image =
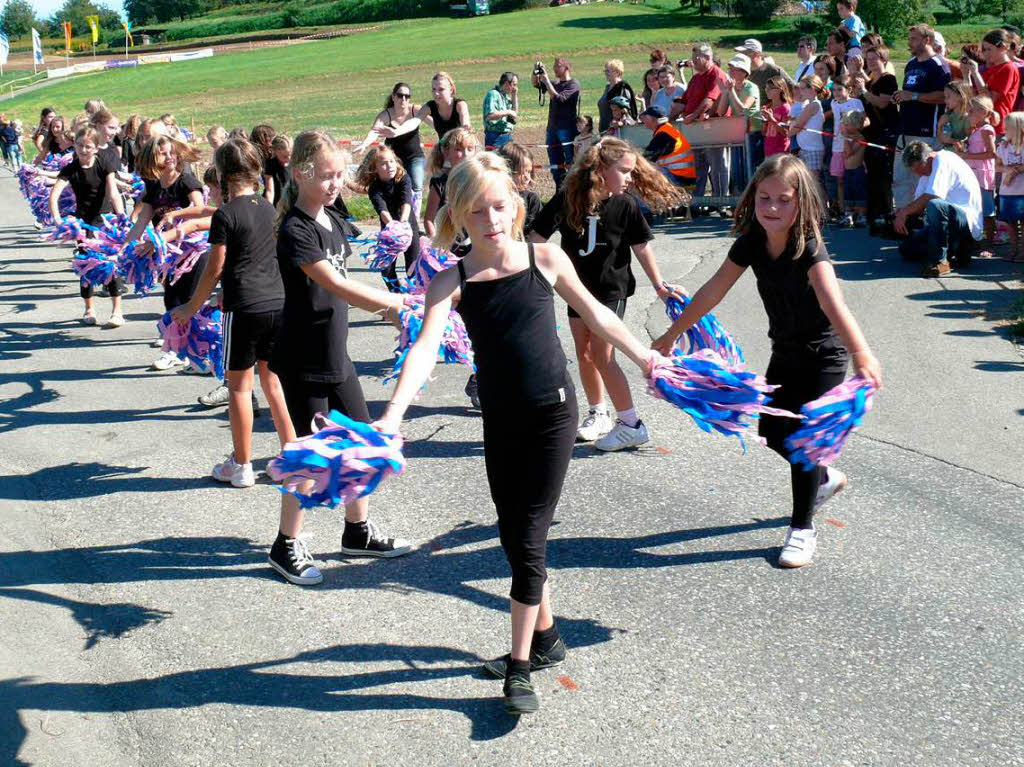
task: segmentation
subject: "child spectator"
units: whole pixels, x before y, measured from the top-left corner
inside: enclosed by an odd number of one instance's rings
[[[533,172],[534,161],[528,149],[514,142],[508,142],[499,149],[497,153],[505,159],[519,195],[523,201],[525,212],[523,227],[524,237],[530,233],[533,221],[542,208],[543,204],[538,194],[532,190]],[[625,102],[625,97],[616,97],[612,102],[613,108],[615,100],[621,99]],[[625,117],[631,120],[630,114],[626,110]]]
[[[1024,226],[1024,112],[1012,112],[1007,116],[1005,128],[1005,140],[996,149],[996,170],[1002,174],[999,199],[999,220],[1008,224],[1010,228],[1010,249],[1002,260],[1018,263],[1024,262],[1024,238],[1021,231]]]
[[[850,45],[859,47],[861,39],[867,30],[862,20],[856,14],[858,0],[837,0],[837,11],[841,19],[840,27],[847,29],[849,31],[851,39]]]
[[[959,152],[963,150],[963,143],[968,137],[971,131],[971,125],[968,117],[969,103],[973,95],[971,87],[967,82],[960,80],[954,80],[947,84],[944,91],[944,99],[946,111],[938,121],[938,133],[939,139],[942,144]]]
[[[576,126],[578,133],[573,141],[574,153],[574,157],[582,156],[599,139],[594,134],[594,128],[593,117],[590,115],[582,115],[577,118]]]
[[[628,126],[635,125],[636,121],[632,117],[629,111],[630,104],[628,99],[624,96],[616,96],[609,102],[609,106],[612,117],[606,134],[617,138],[621,138],[621,128]]]
[[[215,125],[209,129],[206,135],[207,141],[213,151],[216,151],[222,144],[226,142],[228,138],[228,134],[224,127],[220,125]]]
[[[799,156],[820,182],[823,165],[824,149],[823,131],[824,115],[819,98],[827,92],[820,78],[815,75],[808,75],[798,83],[796,90],[801,106],[800,112],[790,124],[790,136],[795,138],[800,151]]]
[[[791,112],[791,97],[789,88],[784,78],[780,77],[773,77],[766,82],[765,93],[770,105],[762,107],[762,115],[765,122],[764,131],[764,149],[766,159],[774,154],[787,152],[789,148],[789,139],[787,123]]]
[[[968,114],[971,127],[971,132],[967,140],[966,149],[960,152],[961,156],[973,170],[978,180],[981,192],[985,239],[989,243],[993,242],[995,226],[995,213],[994,196],[996,131],[992,124],[993,120],[998,123],[999,117],[994,109],[992,100],[987,96],[976,96],[970,100]],[[979,257],[993,257],[990,251],[981,251]]]
[[[843,114],[840,131],[845,139],[843,185],[845,193],[845,204],[846,216],[843,224],[850,227],[864,226],[867,200],[867,175],[864,163],[865,151],[863,132],[867,117],[863,111],[848,111]]]
[[[833,92],[832,112],[834,128],[834,135],[832,143],[832,155],[830,163],[830,175],[836,179],[838,206],[839,211],[845,211],[844,192],[845,162],[843,156],[846,145],[841,129],[842,119],[845,113],[854,111],[865,112],[864,104],[859,99],[850,97],[850,82],[847,76],[838,77],[833,84]]]

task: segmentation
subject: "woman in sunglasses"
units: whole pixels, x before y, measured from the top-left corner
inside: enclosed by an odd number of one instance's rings
[[[385,108],[377,116],[365,139],[354,151],[359,154],[373,143],[383,139],[385,145],[390,147],[409,176],[412,182],[414,198],[412,209],[418,212],[425,172],[425,157],[421,144],[419,129],[422,121],[416,116],[420,106],[413,103],[410,86],[406,83],[400,82],[395,84],[385,103]]]

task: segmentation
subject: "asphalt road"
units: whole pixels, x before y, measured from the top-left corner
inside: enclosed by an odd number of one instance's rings
[[[609,456],[578,447],[551,535],[549,562],[556,610],[571,653],[564,667],[534,675],[543,699],[541,713],[517,722],[500,708],[500,684],[479,675],[479,662],[507,651],[507,577],[484,476],[480,422],[461,393],[466,371],[442,366],[407,421],[409,468],[373,495],[371,517],[420,546],[399,561],[357,562],[340,559],[341,514],[322,510],[309,518],[310,548],[326,562],[324,585],[306,591],[284,583],[264,562],[276,528],[278,492],[267,484],[236,491],[208,480],[208,469],[230,449],[226,414],[195,406],[211,379],[148,371],[160,296],[126,300],[127,326],[115,332],[78,325],[81,306],[66,250],[40,243],[13,181],[4,175],[0,190],[0,764],[71,765],[545,764],[656,765],[1023,765],[1024,359],[989,320],[1019,295],[1019,274],[1002,262],[982,262],[968,275],[927,282],[864,231],[834,233],[831,241],[847,298],[883,363],[887,385],[841,460],[851,486],[819,514],[819,552],[813,566],[792,572],[774,567],[789,513],[788,467],[773,452],[700,432],[683,415],[642,393],[640,375],[628,371],[654,439],[645,450]],[[666,275],[693,291],[714,269],[732,242],[717,218],[660,229],[655,248]],[[350,346],[374,413],[388,396],[378,377],[389,366],[394,332],[355,311]],[[768,352],[763,309],[748,274],[717,312],[742,344],[752,367],[763,370]],[[666,322],[648,287],[631,300],[626,320],[636,333],[660,332]],[[258,420],[255,447],[262,468],[277,446],[269,418]]]

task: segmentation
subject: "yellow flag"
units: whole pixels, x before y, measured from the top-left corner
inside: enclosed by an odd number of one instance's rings
[[[98,14],[91,16],[87,16],[86,20],[89,25],[91,31],[92,43],[95,44],[98,42],[99,18]]]
[[[123,22],[122,25],[125,31],[127,39],[130,45],[134,48],[134,41],[130,31],[131,26],[130,22]]]

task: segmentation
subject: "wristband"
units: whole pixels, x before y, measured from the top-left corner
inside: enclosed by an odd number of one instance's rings
[[[912,96],[912,100],[917,101],[919,100],[919,93],[913,91]]]

